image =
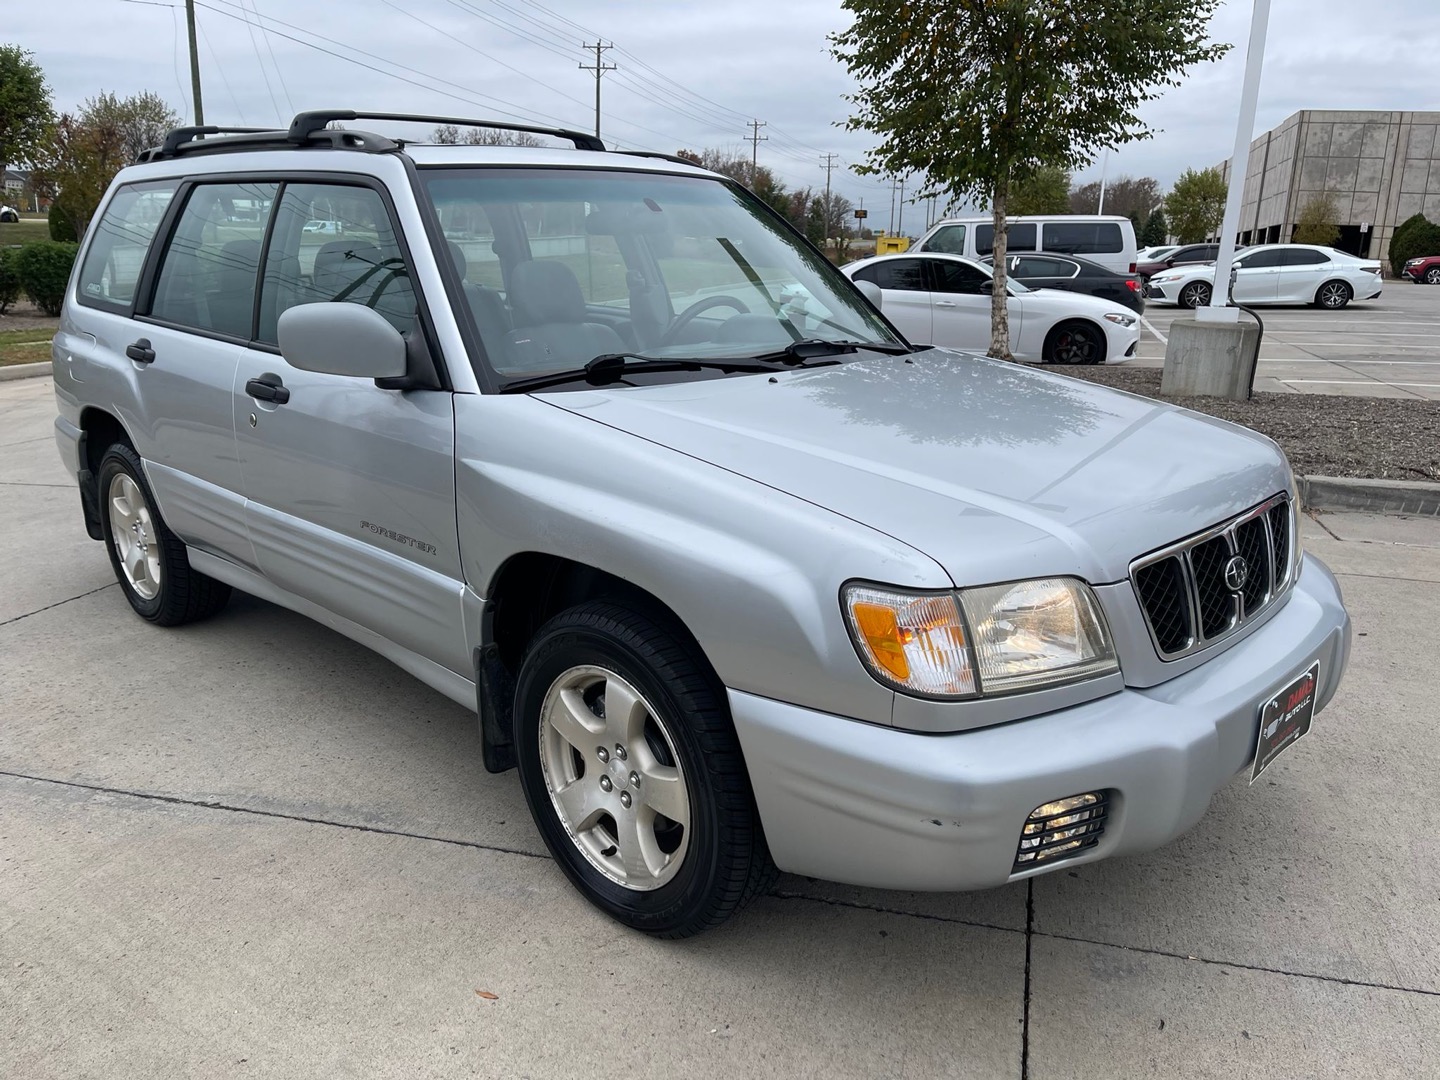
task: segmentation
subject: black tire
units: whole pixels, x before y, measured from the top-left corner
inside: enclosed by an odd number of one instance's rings
[[[18,223],[19,217],[17,213],[11,211],[7,211],[0,215],[0,222],[9,223]]]
[[[1212,287],[1209,283],[1202,281],[1195,281],[1185,286],[1181,291],[1178,298],[1180,306],[1191,309],[1208,305],[1211,299]]]
[[[1425,283],[1432,285],[1440,285],[1440,267],[1431,267],[1425,274],[1423,279]]]
[[[701,656],[669,622],[612,602],[582,603],[552,618],[537,632],[523,660],[516,687],[515,740],[518,771],[533,818],[558,865],[587,900],[624,925],[660,938],[684,938],[715,928],[773,885],[778,874],[769,855],[738,740],[720,686]],[[649,714],[661,720],[688,793],[689,816],[682,859],[665,883],[645,890],[628,887],[599,870],[560,816],[547,784],[541,744],[547,735],[543,710],[550,690],[581,668],[600,668],[630,683],[651,707]],[[585,782],[593,772],[610,799],[612,788],[604,785],[608,757],[579,764]],[[603,724],[603,705],[595,716]]]
[[[1056,325],[1047,336],[1042,352],[1042,362],[1047,364],[1090,365],[1104,363],[1109,342],[1104,332],[1094,324],[1083,320],[1067,320]]]
[[[1338,280],[1324,283],[1317,291],[1314,301],[1315,306],[1328,310],[1337,311],[1342,309],[1348,305],[1353,296],[1353,291],[1347,283]]]
[[[138,454],[128,445],[117,443],[110,446],[101,459],[98,474],[100,513],[105,545],[118,581],[132,608],[144,619],[159,626],[176,626],[208,617],[223,608],[232,593],[230,587],[191,568],[185,546],[164,523],[146,477]],[[158,588],[153,596],[143,596],[122,566],[113,519],[115,512],[111,492],[119,477],[128,477],[137,489],[152,528],[144,540],[156,549],[155,564],[158,568]]]

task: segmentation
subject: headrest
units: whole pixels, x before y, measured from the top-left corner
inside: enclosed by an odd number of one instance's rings
[[[511,272],[508,297],[517,327],[542,325],[550,323],[585,323],[585,302],[578,280],[570,268],[561,262],[530,260],[517,264]]]
[[[463,250],[457,242],[447,240],[447,248],[452,262],[456,269],[458,275],[462,281],[466,278],[468,270],[468,262]]]

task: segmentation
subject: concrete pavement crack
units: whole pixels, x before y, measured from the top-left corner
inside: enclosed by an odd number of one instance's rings
[[[1029,1080],[1029,1058],[1032,987],[1032,949],[1034,934],[1034,878],[1027,879],[1024,978],[1021,1056],[1021,1080]]]
[[[93,595],[103,590],[115,587],[119,582],[112,582],[108,584],[68,598],[24,614],[11,618],[0,623],[0,629],[33,616],[82,598]]]
[[[338,828],[368,833],[419,840],[550,861],[549,855],[496,845],[388,828],[253,808],[223,803],[216,800],[195,799],[57,779],[0,769],[0,776],[34,782],[175,805],[222,811]]]

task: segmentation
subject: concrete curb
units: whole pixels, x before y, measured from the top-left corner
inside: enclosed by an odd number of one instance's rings
[[[48,360],[34,363],[11,365],[0,367],[0,382],[16,380],[43,376],[52,374],[53,369],[52,362]]]
[[[1309,510],[1355,511],[1440,517],[1440,483],[1413,481],[1313,476],[1297,477],[1302,505]]]

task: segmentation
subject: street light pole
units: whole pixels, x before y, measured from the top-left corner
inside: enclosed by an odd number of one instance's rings
[[[203,107],[196,35],[196,20],[194,0],[187,0],[185,5],[187,21],[194,113],[194,123],[198,126],[204,126]]]
[[[1235,242],[1248,166],[1249,150],[1253,135],[1270,8],[1270,0],[1254,0],[1250,35],[1226,204],[1221,227],[1220,243],[1209,306],[1196,309],[1197,322],[1238,322],[1239,309],[1228,306],[1230,274],[1235,250]]]

